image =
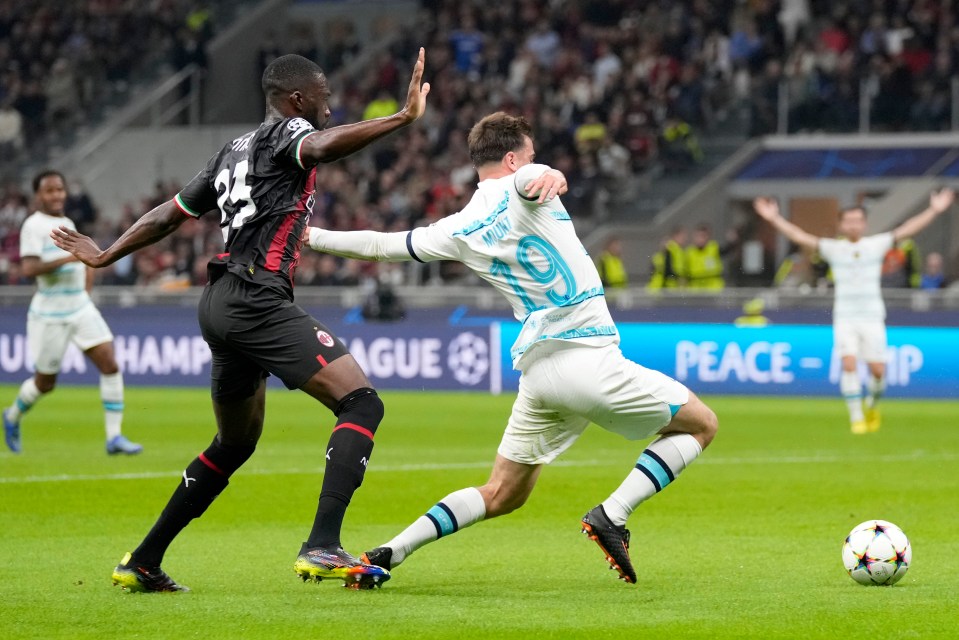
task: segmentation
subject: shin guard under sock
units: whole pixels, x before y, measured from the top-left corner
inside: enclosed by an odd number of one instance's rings
[[[214,500],[228,484],[229,478],[254,452],[254,446],[232,446],[222,444],[218,435],[209,447],[190,463],[183,472],[182,479],[154,526],[140,545],[132,554],[137,563],[147,566],[159,566],[166,550],[178,533],[193,519],[202,515]]]
[[[373,437],[384,414],[383,404],[374,389],[362,388],[350,394],[342,400],[334,413],[339,418],[326,448],[326,468],[313,527],[303,549],[319,547],[335,548],[340,546],[340,532],[346,509],[355,491],[362,483],[373,447]]]

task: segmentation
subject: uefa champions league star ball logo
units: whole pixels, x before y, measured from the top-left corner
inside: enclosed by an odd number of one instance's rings
[[[463,385],[477,385],[490,369],[490,360],[489,347],[484,339],[472,333],[467,332],[460,334],[449,343],[447,364],[455,379]]]

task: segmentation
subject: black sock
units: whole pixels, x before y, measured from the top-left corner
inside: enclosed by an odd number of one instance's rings
[[[152,529],[132,554],[135,563],[147,566],[159,566],[168,547],[183,528],[193,519],[200,516],[229,483],[229,478],[252,454],[255,448],[222,445],[216,437],[212,444],[188,465],[178,486]]]
[[[383,405],[373,389],[361,389],[345,397],[335,412],[339,419],[327,445],[325,473],[313,527],[303,548],[327,547],[334,548],[341,546],[340,533],[346,509],[355,491],[362,483],[367,465],[373,448],[373,436],[383,416]]]

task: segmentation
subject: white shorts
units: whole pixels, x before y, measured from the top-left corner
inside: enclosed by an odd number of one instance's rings
[[[591,422],[631,440],[647,439],[668,425],[676,411],[689,400],[689,391],[684,385],[657,371],[647,369],[625,358],[617,345],[598,347],[565,345],[524,365],[517,398],[498,452],[503,457],[521,464],[548,464],[570,447]]]
[[[875,362],[883,364],[886,360],[886,354],[887,340],[885,322],[881,321],[854,321],[845,320],[834,322],[834,347],[840,356],[853,356],[860,360],[870,363]]]
[[[71,341],[83,352],[96,346],[112,341],[113,335],[99,311],[93,304],[88,304],[75,314],[64,319],[51,319],[32,314],[28,315],[27,328],[28,348],[34,363],[35,369],[38,373],[51,375],[59,373],[62,360],[68,346]]]

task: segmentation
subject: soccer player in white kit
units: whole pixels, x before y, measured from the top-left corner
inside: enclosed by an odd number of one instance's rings
[[[39,173],[32,182],[38,209],[23,222],[20,235],[20,252],[24,276],[36,277],[37,287],[29,308],[27,323],[28,348],[34,363],[35,374],[23,382],[12,405],[2,412],[5,440],[9,449],[15,453],[21,452],[20,420],[41,397],[54,389],[65,352],[71,342],[77,345],[100,371],[100,391],[105,413],[106,449],[108,454],[139,454],[143,447],[126,439],[121,432],[124,392],[122,376],[114,356],[112,333],[90,298],[88,291],[92,283],[92,273],[72,255],[55,246],[50,234],[52,230],[64,226],[75,228],[73,222],[65,216],[66,189],[64,177],[59,172],[47,170]]]
[[[643,451],[631,473],[606,501],[591,509],[582,520],[583,531],[596,541],[623,580],[634,584],[637,578],[628,552],[629,536],[625,521],[639,504],[662,490],[710,444],[719,426],[715,414],[679,382],[627,360],[618,347],[619,333],[609,314],[598,272],[574,230],[571,219],[556,194],[566,191],[565,177],[545,165],[533,164],[534,152],[528,121],[499,112],[485,117],[472,128],[467,141],[480,180],[477,191],[464,209],[427,227],[399,233],[310,231],[310,244],[314,249],[346,257],[382,261],[457,260],[498,289],[509,301],[523,328],[512,348],[513,366],[521,372],[519,391],[487,484],[450,493],[395,538],[364,554],[367,561],[391,570],[419,547],[480,521],[509,513],[526,503],[542,468],[571,446],[591,421],[632,441],[661,435]]]
[[[877,404],[885,389],[886,338],[885,307],[881,293],[881,273],[884,255],[899,241],[917,234],[954,203],[955,193],[949,188],[931,194],[928,207],[889,232],[866,236],[866,210],[859,206],[843,209],[839,215],[839,239],[822,238],[806,232],[783,217],[775,200],[770,198],[758,198],[753,202],[756,212],[797,245],[815,250],[830,264],[835,285],[833,313],[834,349],[841,357],[840,391],[848,407],[852,433],[861,434],[878,431],[880,424],[880,415]],[[865,403],[858,368],[858,360],[866,362],[869,372]]]

